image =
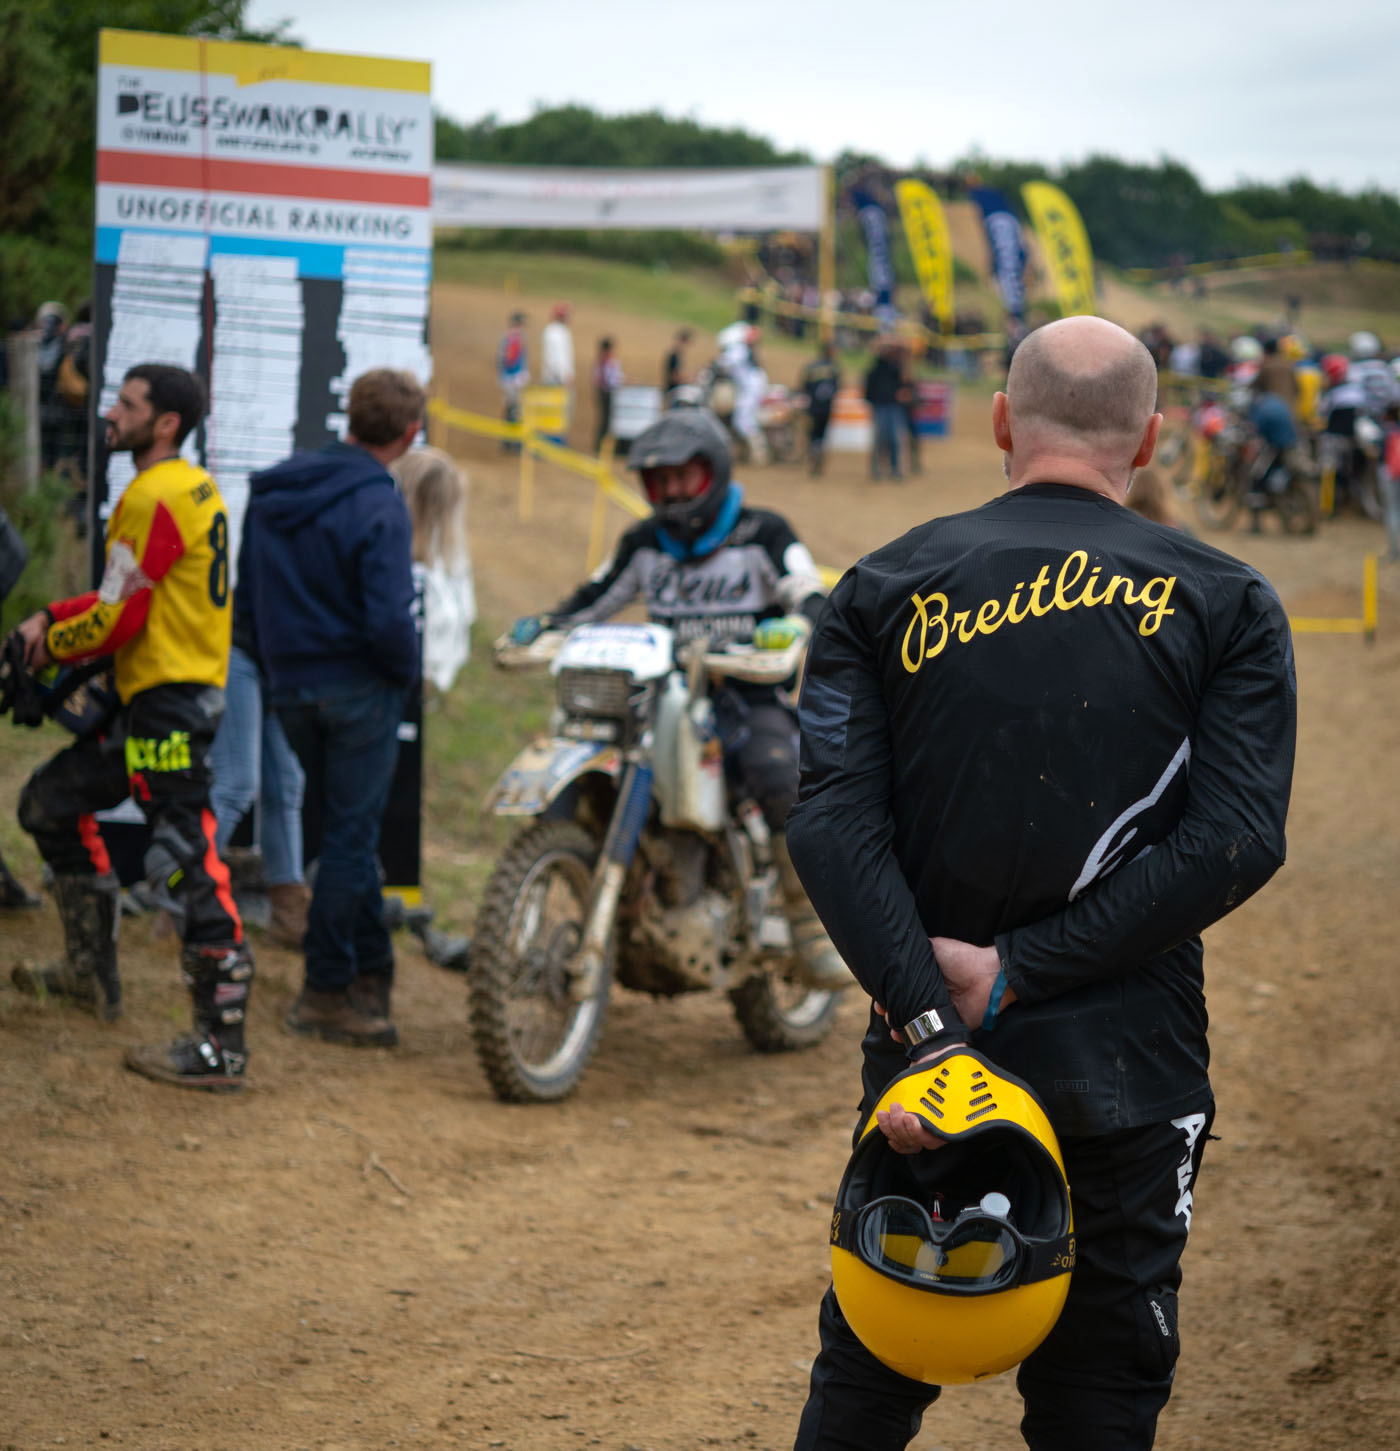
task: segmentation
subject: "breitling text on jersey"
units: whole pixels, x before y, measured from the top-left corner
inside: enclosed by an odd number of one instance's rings
[[[954,610],[948,595],[941,591],[911,595],[914,614],[903,636],[902,663],[908,672],[915,675],[925,662],[939,656],[953,639],[969,645],[980,635],[991,635],[1004,625],[1015,625],[1059,611],[1115,605],[1144,607],[1137,633],[1146,638],[1156,633],[1165,617],[1174,613],[1169,603],[1178,576],[1155,576],[1140,585],[1129,576],[1117,572],[1104,579],[1101,565],[1090,568],[1087,552],[1076,549],[1066,557],[1052,583],[1049,564],[1043,564],[1029,585],[1019,581],[1005,602],[991,597],[975,607]]]

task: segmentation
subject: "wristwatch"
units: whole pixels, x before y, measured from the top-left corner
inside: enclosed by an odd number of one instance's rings
[[[931,1009],[919,1014],[903,1027],[902,1034],[908,1047],[915,1047],[945,1031],[945,1025],[939,1014]]]

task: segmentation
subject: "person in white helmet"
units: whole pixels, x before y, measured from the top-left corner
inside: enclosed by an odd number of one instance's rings
[[[1367,414],[1378,421],[1389,407],[1400,400],[1400,383],[1382,356],[1383,350],[1379,338],[1371,331],[1357,331],[1350,336],[1348,347],[1350,362],[1348,379],[1359,387]]]

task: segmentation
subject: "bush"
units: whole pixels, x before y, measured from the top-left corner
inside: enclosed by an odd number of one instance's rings
[[[73,483],[66,475],[48,473],[41,476],[38,487],[31,492],[8,485],[0,495],[0,501],[29,549],[30,559],[15,588],[0,607],[0,637],[27,616],[53,600],[70,596],[82,590],[86,577],[86,549],[77,534],[70,506],[73,499]],[[0,422],[0,442],[7,437],[8,418]]]

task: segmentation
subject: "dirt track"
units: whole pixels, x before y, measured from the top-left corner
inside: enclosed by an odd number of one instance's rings
[[[0,1193],[0,1449],[107,1444],[186,1451],[415,1447],[780,1448],[791,1444],[824,1285],[826,1215],[852,1127],[863,1010],[852,1001],[824,1048],[777,1060],[750,1054],[722,1001],[662,1003],[618,994],[598,1058],[574,1101],[544,1109],[505,1108],[491,1100],[466,1040],[463,982],[403,949],[399,1050],[359,1053],[285,1038],[276,1024],[300,976],[291,956],[263,946],[252,1018],[253,1080],[239,1101],[183,1096],[120,1071],[122,1045],[171,1030],[187,1013],[171,950],[138,922],[122,943],[130,1008],[114,1028],[0,988],[0,1091],[6,1104]],[[1400,604],[1394,567],[1383,571],[1380,640],[1300,636],[1301,742],[1287,865],[1273,885],[1208,936],[1208,982],[1220,1115],[1198,1195],[1181,1310],[1186,1348],[1157,1444],[1166,1451],[1400,1446],[1396,1153],[1400,1106],[1393,1066],[1400,988],[1390,971],[1400,850]],[[779,469],[749,476],[750,495],[788,511],[823,560],[838,564],[931,514],[977,503],[1000,481],[982,403],[964,402],[953,439],[925,447],[925,478],[902,488],[864,484],[857,460],[841,461],[820,485]],[[589,501],[580,486],[541,471],[539,523],[516,524],[511,471],[495,451],[457,441],[472,470],[472,538],[484,611],[495,619],[548,602],[582,570]],[[1362,555],[1379,531],[1344,519],[1311,542],[1235,536],[1224,542],[1261,567],[1296,614],[1356,613]],[[914,1446],[992,1451],[1019,1445],[1015,1390],[1008,1379],[947,1394]],[[442,301],[463,348],[495,334],[502,301],[459,290]],[[40,916],[0,921],[3,963],[53,944],[58,924],[49,906]],[[0,779],[8,795],[45,743],[7,730]],[[445,360],[447,393],[485,407],[484,369]],[[639,326],[624,337],[658,358],[667,329]],[[442,796],[431,803],[427,831],[463,806]],[[444,914],[467,921],[470,903],[449,902]]]

